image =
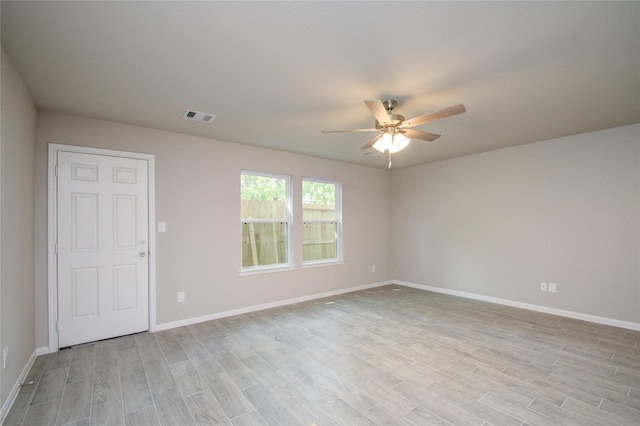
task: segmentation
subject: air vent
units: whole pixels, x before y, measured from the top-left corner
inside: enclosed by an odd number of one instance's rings
[[[372,149],[370,150],[363,151],[361,155],[362,155],[366,157],[376,157],[381,155],[381,153],[379,151]]]
[[[191,120],[193,120],[206,123],[211,123],[215,120],[216,116],[212,114],[200,112],[187,109],[182,117]]]

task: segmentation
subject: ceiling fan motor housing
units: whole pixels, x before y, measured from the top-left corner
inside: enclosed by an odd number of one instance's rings
[[[384,107],[390,113],[397,105],[397,101],[395,100],[386,100],[382,102]]]
[[[377,129],[381,129],[398,126],[401,123],[405,120],[405,117],[399,114],[389,114],[389,120],[386,124],[381,124],[377,119],[375,122],[375,126]]]

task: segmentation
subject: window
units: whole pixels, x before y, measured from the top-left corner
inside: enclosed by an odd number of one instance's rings
[[[308,264],[342,260],[341,196],[340,185],[336,183],[313,180],[303,178],[302,187],[303,228],[303,263]]]
[[[291,257],[291,193],[290,177],[244,171],[241,174],[241,211],[242,245],[242,270],[246,271],[287,267],[292,266]]]

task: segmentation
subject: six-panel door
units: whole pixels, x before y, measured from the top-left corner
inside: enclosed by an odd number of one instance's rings
[[[59,151],[57,161],[57,219],[58,251],[57,260],[58,282],[58,319],[59,347],[63,347],[148,330],[149,326],[148,283],[148,165],[146,160]]]

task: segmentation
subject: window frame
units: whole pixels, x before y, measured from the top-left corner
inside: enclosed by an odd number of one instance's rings
[[[302,228],[307,223],[336,223],[335,238],[336,236],[336,257],[327,259],[304,260],[304,249],[302,249],[302,267],[304,268],[343,264],[344,263],[343,250],[343,230],[342,207],[342,186],[341,182],[331,180],[309,177],[302,177],[301,184],[301,212]],[[304,220],[304,182],[311,182],[329,184],[334,185],[335,191],[334,197],[335,216],[333,220],[322,219]],[[304,232],[303,230],[302,243],[304,246]]]
[[[242,176],[247,175],[280,179],[284,179],[285,183],[285,219],[243,218],[241,210],[240,225],[240,236],[242,245],[242,226],[246,223],[286,223],[286,233],[287,239],[286,243],[287,261],[286,263],[271,264],[246,267],[242,266],[243,260],[242,248],[240,251],[240,268],[239,275],[249,275],[273,272],[280,272],[295,269],[293,245],[293,227],[294,223],[293,212],[293,200],[292,175],[281,174],[242,169],[240,175],[240,203],[242,203]]]

